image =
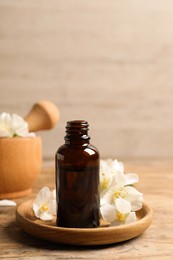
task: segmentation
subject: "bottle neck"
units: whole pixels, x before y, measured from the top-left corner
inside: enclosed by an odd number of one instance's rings
[[[66,127],[66,134],[64,140],[65,138],[65,144],[80,145],[84,146],[85,145],[89,144],[90,137],[88,135],[89,125],[87,121],[81,120],[76,120],[72,121],[68,121]]]

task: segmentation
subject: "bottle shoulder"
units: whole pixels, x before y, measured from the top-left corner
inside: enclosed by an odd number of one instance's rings
[[[68,149],[67,145],[63,144],[58,148],[56,153],[62,152]]]
[[[93,157],[98,158],[100,157],[99,152],[97,148],[91,144],[83,145],[84,146],[74,145],[70,145],[62,144],[58,149],[56,153],[56,155],[61,155],[66,157],[67,156],[76,156]]]
[[[95,145],[90,144],[84,149],[84,151],[89,153],[91,155],[98,155],[98,158],[100,156],[99,153],[98,149],[94,146]]]

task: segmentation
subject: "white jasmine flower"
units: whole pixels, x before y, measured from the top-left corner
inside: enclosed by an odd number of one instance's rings
[[[54,215],[56,214],[56,200],[54,196],[55,192],[51,192],[49,188],[47,187],[43,187],[39,192],[36,197],[35,201],[33,204],[33,210],[36,217],[41,219],[42,220],[49,221],[47,220],[52,220]]]
[[[130,202],[132,206],[132,210],[134,211],[138,210],[142,208],[143,196],[143,194],[138,191],[133,187],[129,186],[126,186],[126,180],[125,175],[119,172],[117,172],[116,175],[116,184],[110,187],[104,194],[101,198],[101,205],[106,204],[114,205],[115,201],[117,198],[121,198],[125,199]]]
[[[2,113],[0,116],[0,137],[13,137],[17,136],[26,137],[33,137],[36,135],[33,133],[29,133],[28,129],[28,125],[26,121],[23,118],[16,114],[12,114],[12,117],[10,114],[6,113]]]
[[[100,209],[101,214],[103,219],[109,222],[113,225],[118,225],[130,223],[136,221],[136,216],[135,212],[131,212],[131,203],[122,198],[119,198],[115,200],[115,204],[114,205],[106,204],[102,205]]]

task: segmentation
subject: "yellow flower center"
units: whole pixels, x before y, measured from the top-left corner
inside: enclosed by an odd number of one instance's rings
[[[107,184],[108,184],[106,179],[104,178],[101,182],[101,188],[102,190],[107,188]]]
[[[113,196],[113,199],[119,198],[121,193],[121,190],[117,191],[116,191]]]
[[[102,173],[103,178],[102,178],[101,183],[101,187],[102,191],[103,189],[107,189],[108,185],[108,180],[106,178],[104,173]]]
[[[126,192],[123,188],[117,191],[113,194],[113,199],[115,199],[120,198],[118,197],[125,198],[127,195],[127,190]]]
[[[126,218],[125,214],[118,212],[117,213],[117,217],[120,222],[124,222]]]
[[[49,209],[47,205],[46,204],[42,204],[40,208],[41,211],[48,211]]]

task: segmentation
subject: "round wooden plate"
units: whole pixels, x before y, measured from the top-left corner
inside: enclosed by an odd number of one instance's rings
[[[140,235],[150,226],[152,219],[152,209],[144,202],[142,209],[137,212],[137,221],[133,223],[117,226],[106,226],[105,227],[103,223],[99,228],[83,228],[85,229],[77,228],[62,228],[56,226],[56,219],[49,221],[43,221],[36,218],[33,212],[32,207],[33,202],[34,201],[30,200],[19,205],[16,212],[16,218],[22,229],[28,233],[36,237],[44,240],[51,241],[56,243],[76,245],[102,245],[111,244],[128,240]]]

